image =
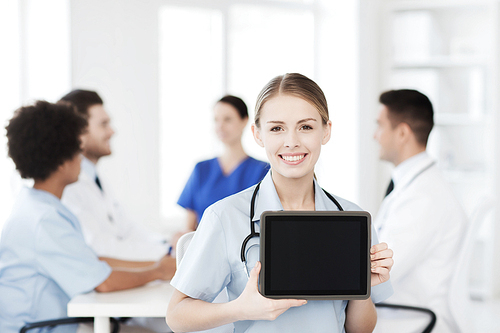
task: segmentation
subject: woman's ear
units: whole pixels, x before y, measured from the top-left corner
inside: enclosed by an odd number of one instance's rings
[[[325,132],[322,141],[322,145],[324,145],[329,141],[331,137],[332,123],[329,119],[326,125],[324,125],[324,130]]]
[[[254,124],[256,123],[252,123],[251,128],[252,133],[257,144],[261,146],[262,147],[264,147],[264,144],[261,138],[261,134],[259,128]]]

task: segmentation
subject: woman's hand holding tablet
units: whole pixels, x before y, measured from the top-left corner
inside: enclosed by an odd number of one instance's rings
[[[251,270],[249,279],[243,292],[234,302],[234,305],[240,307],[239,312],[243,314],[244,318],[241,320],[273,320],[283,313],[291,307],[295,307],[304,305],[308,302],[306,300],[288,299],[272,299],[262,296],[258,289],[258,280],[261,267],[260,262],[257,262],[254,268]]]
[[[371,269],[371,287],[380,284],[389,280],[390,276],[390,271],[394,263],[393,258],[393,250],[389,249],[387,243],[381,243],[371,247],[370,251]]]

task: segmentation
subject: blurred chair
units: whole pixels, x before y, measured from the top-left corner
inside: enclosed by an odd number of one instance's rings
[[[414,318],[408,317],[404,317],[399,321],[394,323],[396,327],[402,328],[400,327],[408,328],[408,331],[404,332],[412,332],[431,333],[436,323],[437,318],[435,314],[432,310],[426,308],[411,306],[395,304],[383,303],[376,303],[375,306],[380,309],[381,308],[397,309],[404,313],[411,314],[413,313],[418,315],[423,313],[425,317],[428,317],[428,322],[427,319],[424,323],[420,315]],[[416,328],[412,331],[413,324],[416,327],[424,326],[421,331],[420,328]],[[397,316],[401,317],[398,313]]]
[[[176,263],[177,267],[179,267],[183,257],[184,256],[191,241],[196,231],[192,231],[185,234],[180,237],[177,243],[176,248]]]
[[[474,210],[470,217],[464,237],[463,243],[459,255],[458,263],[451,284],[451,291],[449,294],[450,311],[455,321],[456,326],[456,332],[460,332],[464,333],[473,332],[471,313],[471,301],[469,284],[470,278],[470,269],[473,258],[475,245],[480,231],[489,214],[492,213],[495,207],[494,201],[490,199],[484,199]]]
[[[51,320],[28,323],[20,329],[20,333],[25,333],[30,330],[38,328],[46,327],[50,328],[61,325],[77,324],[82,323],[90,323],[94,321],[94,318],[88,317],[70,317],[66,318]],[[113,318],[109,318],[113,326],[112,333],[118,333],[120,329],[118,321]]]

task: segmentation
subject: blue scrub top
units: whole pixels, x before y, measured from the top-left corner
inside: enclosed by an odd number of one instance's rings
[[[250,203],[255,186],[226,198],[208,207],[171,283],[176,289],[190,297],[210,302],[226,287],[229,301],[236,299],[243,291],[248,281],[246,270],[240,259],[240,250],[243,241],[250,232]],[[326,332],[339,333],[344,332],[345,311],[348,301],[338,300],[310,301],[304,306],[291,308],[273,321],[239,321],[234,323],[235,332]],[[256,199],[254,219],[256,223],[256,231],[260,232],[260,217],[263,211],[283,210],[271,176],[270,171],[263,180]],[[320,211],[338,211],[337,207],[326,195],[314,180],[315,196],[315,210]],[[245,250],[249,272],[259,259],[259,237],[254,237],[249,241]],[[385,282],[370,289],[373,302],[380,302],[392,295],[393,291],[390,282]],[[334,196],[345,210],[357,211],[362,210],[358,206],[344,199]],[[376,233],[372,226],[372,244],[378,244]]]
[[[269,169],[269,164],[265,162],[248,157],[229,175],[224,175],[217,158],[211,159],[197,163],[177,203],[184,208],[196,211],[198,223],[206,208],[212,204],[230,195],[234,194],[260,182],[264,177]]]
[[[109,265],[99,259],[85,242],[77,219],[55,196],[47,192],[30,188],[23,188],[17,199],[12,212],[3,229],[0,241],[0,333],[17,333],[26,323],[67,317],[67,304],[72,297],[92,290],[106,280],[111,272]],[[51,333],[62,332],[76,332],[77,325],[63,325],[55,328]],[[50,331],[46,328],[40,330],[34,329],[33,333]]]

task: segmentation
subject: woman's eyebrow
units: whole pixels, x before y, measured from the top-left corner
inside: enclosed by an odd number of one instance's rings
[[[297,122],[298,124],[309,121],[317,121],[317,119],[313,118],[304,118],[306,119],[302,119]],[[266,122],[267,123],[279,124],[283,124],[286,122],[275,120],[271,120]]]
[[[301,120],[300,120],[297,122],[298,124],[309,121],[318,121],[314,118],[306,118]]]

